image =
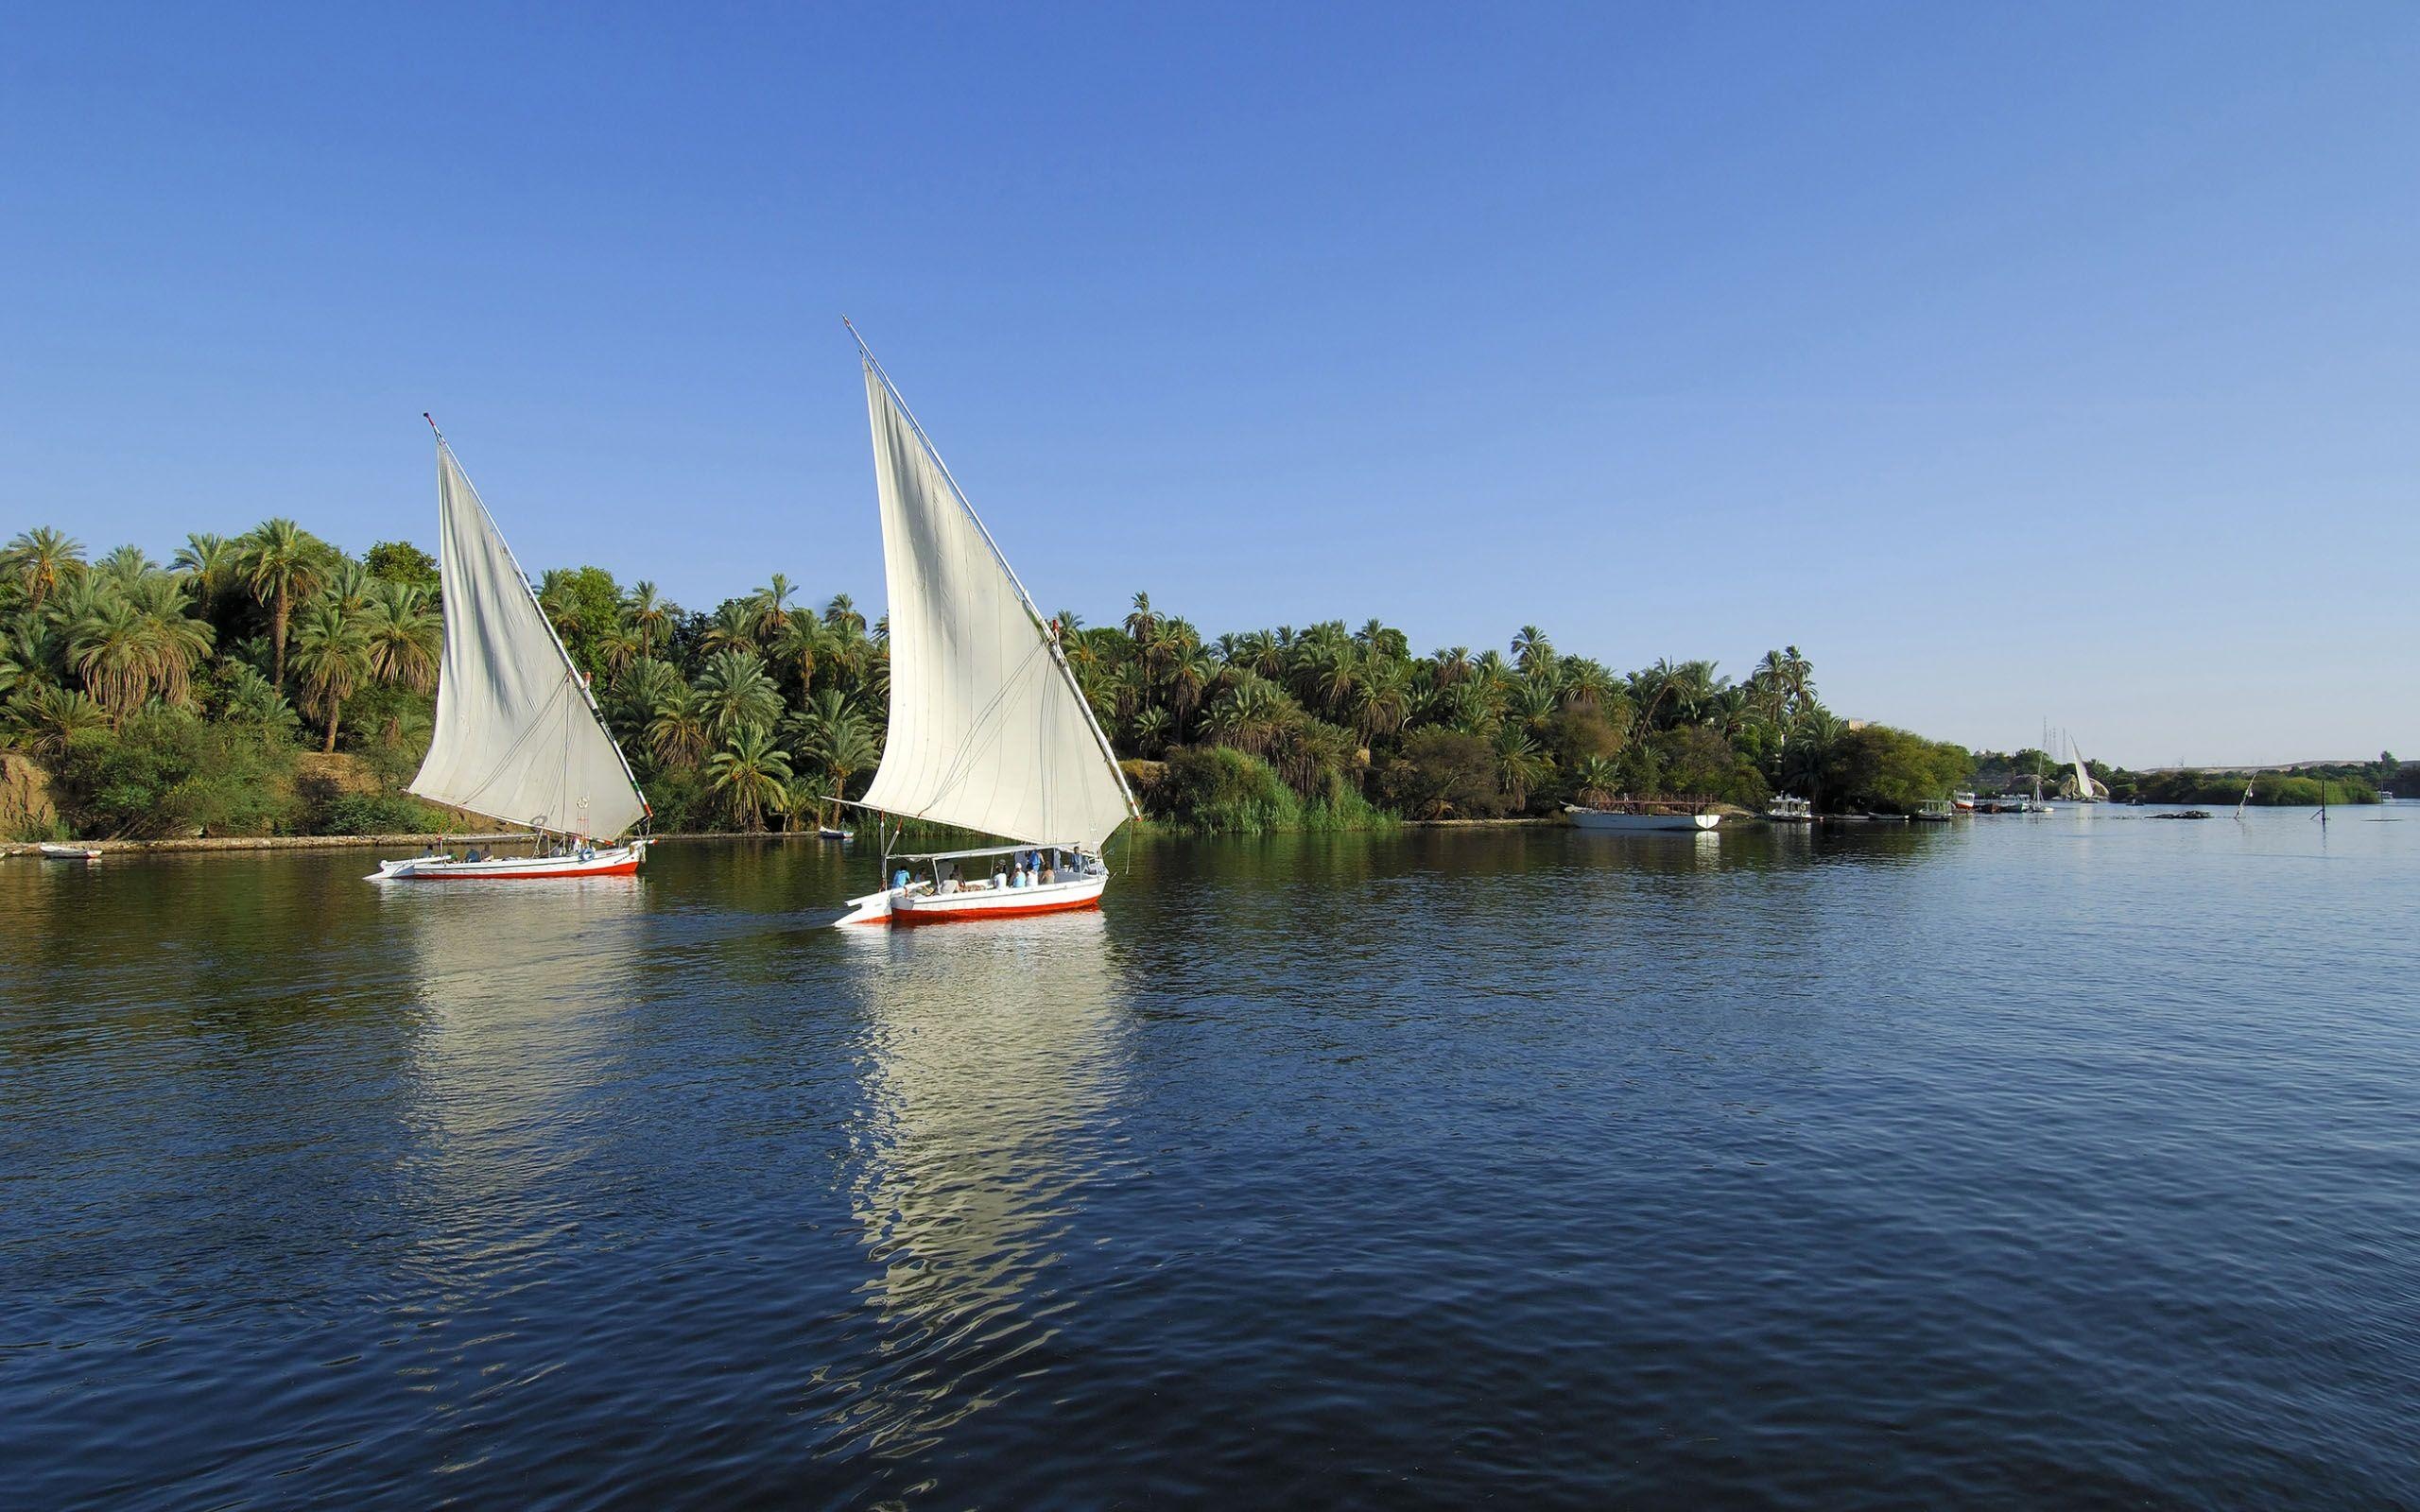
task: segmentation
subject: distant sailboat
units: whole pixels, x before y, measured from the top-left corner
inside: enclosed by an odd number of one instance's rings
[[[2101,801],[2108,798],[2108,788],[2091,776],[2079,747],[2070,734],[2069,741],[2077,801],[2088,803]]]
[[[1039,611],[884,371],[860,338],[884,542],[889,624],[889,727],[881,761],[860,806],[895,817],[922,819],[1007,838],[1011,845],[911,855],[890,854],[890,828],[884,828],[883,890],[852,900],[841,924],[915,924],[991,919],[1097,906],[1109,878],[1100,848],[1136,809],[1114,752],[1063,654],[1057,627]]]
[[[527,580],[441,433],[438,445],[443,637],[433,741],[409,791],[433,801],[530,830],[535,854],[428,856],[384,862],[370,880],[533,880],[632,873],[649,843],[645,835],[611,844],[650,816],[645,799],[586,682],[544,615]]]

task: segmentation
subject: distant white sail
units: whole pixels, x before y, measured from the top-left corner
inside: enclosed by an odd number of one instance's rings
[[[2091,777],[2084,760],[2081,754],[2080,747],[2069,737],[2077,799],[2089,801],[2107,793],[2106,787]]]
[[[443,644],[432,744],[409,791],[431,800],[518,825],[610,839],[633,826],[648,812],[643,798],[585,683],[544,617],[523,574],[452,453],[439,441]]]
[[[1094,852],[1133,810],[1122,775],[1049,630],[881,373],[868,361],[866,381],[883,531],[888,598],[890,713],[885,750],[864,805],[1037,845],[1077,845]]]

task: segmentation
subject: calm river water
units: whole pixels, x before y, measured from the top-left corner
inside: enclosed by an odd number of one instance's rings
[[[364,851],[0,866],[0,1498],[17,1506],[1469,1505],[2414,1505],[2420,1485],[2420,806],[2166,824],[2125,810],[1913,829],[1629,838],[1548,831],[1133,845],[1104,914],[959,929],[840,935],[813,921],[871,872],[815,844],[663,846],[635,884],[373,887]]]

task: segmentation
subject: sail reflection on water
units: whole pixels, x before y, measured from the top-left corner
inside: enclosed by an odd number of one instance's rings
[[[381,894],[380,926],[407,942],[419,1027],[406,1061],[415,1137],[409,1198],[448,1239],[474,1248],[511,1242],[510,1223],[531,1216],[514,1198],[544,1186],[546,1173],[578,1160],[583,1148],[582,1108],[596,1101],[587,1094],[611,1076],[629,1029],[616,984],[630,983],[639,960],[644,881],[625,876],[579,879],[538,888],[504,882],[463,881],[440,888],[390,889]]]
[[[1125,1019],[1102,915],[1086,911],[976,926],[848,934],[847,954],[862,966],[846,978],[865,1025],[865,1094],[849,1192],[871,1268],[864,1292],[888,1338],[873,1378],[853,1382],[838,1407],[844,1443],[887,1453],[908,1449],[1006,1392],[1053,1333],[1050,1269],[1073,1240],[1086,1185],[1112,1176],[1117,1163],[1112,1111],[1121,1095]]]

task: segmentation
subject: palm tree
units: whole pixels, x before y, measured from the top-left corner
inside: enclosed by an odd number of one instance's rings
[[[777,685],[764,668],[761,658],[752,650],[719,650],[712,654],[698,679],[698,689],[715,731],[726,734],[747,725],[769,727],[779,718],[784,705]]]
[[[1784,786],[1806,797],[1821,809],[1824,793],[1824,780],[1833,747],[1846,730],[1844,723],[1819,706],[1810,707],[1794,720],[1778,768]]]
[[[27,593],[29,612],[39,619],[46,596],[85,574],[84,549],[80,543],[51,526],[37,526],[13,538],[0,558],[0,566]]]
[[[158,566],[140,546],[130,543],[115,548],[92,564],[91,574],[122,590],[131,588],[146,576],[159,570]]]
[[[708,786],[721,796],[743,831],[762,830],[765,809],[782,807],[792,770],[786,754],[774,745],[772,736],[763,726],[750,722],[733,730],[724,747],[708,763]]]
[[[1600,663],[1589,658],[1571,657],[1559,659],[1558,669],[1561,696],[1568,707],[1601,713],[1619,696],[1619,691],[1612,673]]]
[[[827,729],[814,750],[814,757],[821,765],[833,799],[844,798],[850,778],[875,765],[881,754],[865,724],[854,716]]]
[[[1169,703],[1176,721],[1178,739],[1183,740],[1183,717],[1200,706],[1212,680],[1219,674],[1218,666],[1201,647],[1198,641],[1177,652],[1168,664],[1167,681]]]
[[[269,610],[273,662],[271,682],[283,692],[288,629],[294,602],[317,593],[324,579],[323,548],[294,521],[281,517],[266,521],[241,539],[239,561],[240,573],[258,602]]]
[[[89,693],[108,711],[113,724],[140,706],[152,691],[157,676],[153,639],[145,614],[123,593],[105,593],[72,624],[67,648],[70,662]]]
[[[1550,643],[1541,629],[1534,626],[1523,626],[1513,639],[1510,647],[1517,669],[1526,677],[1541,676],[1551,670],[1556,654]]]
[[[1266,679],[1247,670],[1210,707],[1205,725],[1219,743],[1259,756],[1267,755],[1291,709],[1283,692]]]
[[[1497,782],[1516,810],[1527,806],[1529,793],[1551,772],[1551,762],[1533,746],[1527,734],[1516,726],[1507,725],[1498,730],[1495,745]]]
[[[1295,665],[1295,691],[1304,703],[1340,723],[1349,713],[1356,686],[1359,679],[1359,655],[1350,641],[1323,641],[1311,644]]]
[[[720,605],[704,627],[698,643],[700,650],[710,652],[744,652],[753,655],[756,649],[756,615],[751,604],[744,600],[732,600]]]
[[[773,574],[772,582],[747,596],[755,610],[755,633],[760,641],[773,639],[789,620],[789,601],[800,590],[786,574]]]
[[[1365,746],[1374,744],[1377,737],[1400,730],[1409,716],[1410,707],[1407,677],[1400,662],[1378,660],[1367,665],[1352,695],[1353,726]]]
[[[647,732],[649,747],[661,765],[683,768],[694,765],[701,758],[712,736],[711,721],[703,696],[684,683],[656,703]]]
[[[856,631],[863,633],[867,627],[865,616],[855,609],[853,598],[849,594],[841,593],[834,596],[826,606],[823,616],[826,625],[837,628],[845,626],[854,626]]]
[[[360,618],[370,675],[378,681],[424,694],[436,686],[442,638],[441,618],[430,608],[428,591],[417,584],[382,581],[376,585]]]
[[[1555,689],[1532,679],[1516,685],[1508,702],[1507,713],[1533,735],[1542,735],[1547,732],[1560,710],[1561,700]]]
[[[342,705],[372,674],[372,648],[359,616],[347,611],[339,602],[325,599],[310,606],[295,634],[294,656],[303,710],[325,719],[323,752],[334,752]]]
[[[366,565],[356,560],[346,558],[338,561],[327,577],[322,592],[348,613],[357,613],[368,604],[372,596],[386,582],[371,572]]]
[[[772,651],[777,661],[796,668],[802,696],[812,687],[815,668],[833,639],[823,625],[810,615],[799,614],[786,618],[774,641]]]
[[[1124,619],[1124,629],[1138,650],[1145,650],[1156,637],[1160,623],[1159,617],[1152,609],[1148,593],[1138,592],[1133,595],[1130,611]]]
[[[1130,726],[1132,736],[1132,747],[1139,754],[1153,755],[1163,750],[1167,743],[1171,721],[1167,709],[1154,705],[1140,710],[1132,718]]]
[[[1619,785],[1619,776],[1616,763],[1603,756],[1592,756],[1582,762],[1572,772],[1576,799],[1583,805],[1601,806],[1610,800]]]
[[[1151,704],[1151,689],[1148,674],[1139,661],[1128,661],[1118,665],[1109,681],[1114,710],[1118,718],[1132,720]]]
[[[625,597],[624,608],[629,623],[639,638],[643,655],[651,655],[659,644],[669,639],[678,610],[660,596],[652,581],[641,580],[633,585]]]
[[[0,697],[11,696],[22,690],[51,684],[53,662],[52,651],[55,641],[35,616],[24,616],[0,638]]]
[[[669,663],[654,657],[641,657],[631,663],[612,686],[619,701],[635,709],[642,718],[651,714],[658,703],[686,686],[676,668]]]
[[[608,682],[614,680],[645,653],[645,646],[635,628],[625,618],[594,639],[592,649]]]
[[[1467,646],[1455,646],[1432,652],[1430,659],[1436,683],[1442,687],[1450,686],[1466,679],[1472,672],[1471,653]]]
[[[12,701],[9,729],[13,741],[34,754],[54,757],[63,753],[74,737],[85,731],[105,729],[112,723],[109,711],[84,692],[47,686]]]
[[[197,601],[206,615],[215,609],[220,595],[240,576],[240,552],[235,542],[214,533],[191,533],[172,559],[172,569],[186,576],[195,585]]]
[[[1267,628],[1247,632],[1239,638],[1228,661],[1246,667],[1263,678],[1274,679],[1284,675],[1286,650],[1276,636]]]
[[[236,662],[228,671],[217,694],[217,717],[223,722],[254,727],[265,731],[274,731],[280,738],[290,737],[299,726],[299,718],[287,701],[254,666]]]
[[[824,654],[843,680],[861,683],[866,681],[876,657],[876,644],[866,633],[862,616],[850,611],[836,617],[827,615]],[[841,595],[834,603],[842,604],[847,595]]]
[[[211,654],[216,635],[209,625],[187,614],[189,585],[185,579],[155,571],[130,588],[126,595],[141,616],[149,645],[152,677],[162,698],[181,708],[189,703],[192,672]]]

